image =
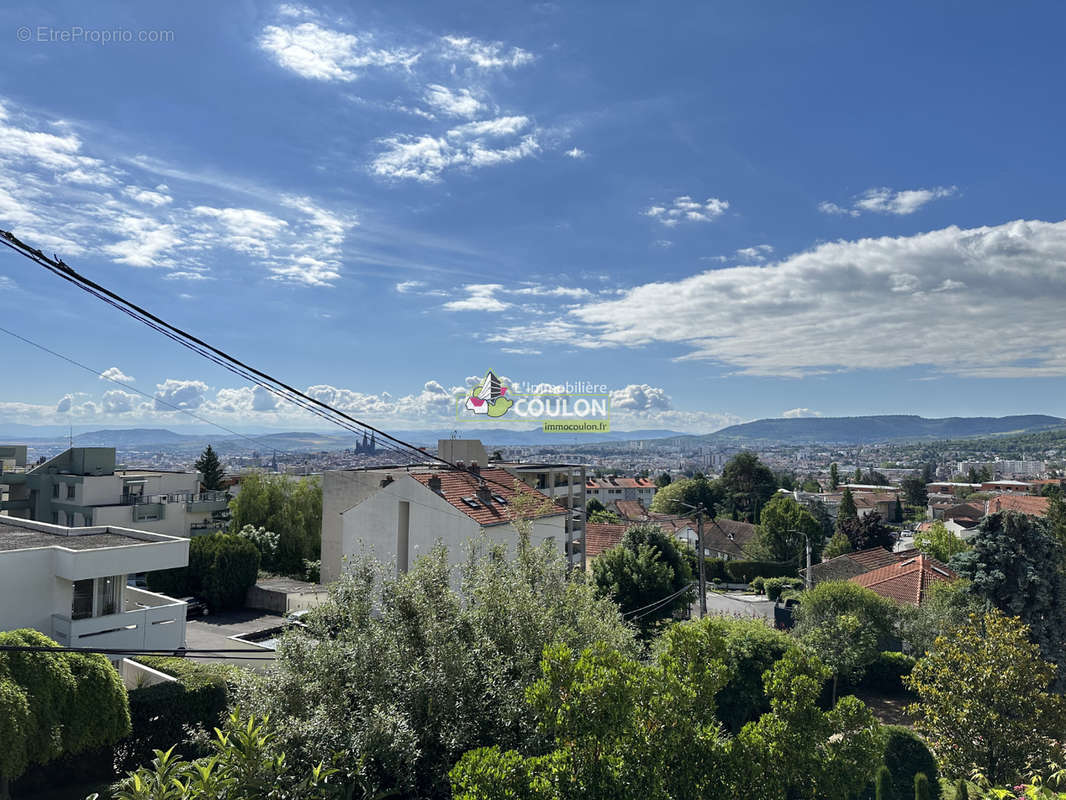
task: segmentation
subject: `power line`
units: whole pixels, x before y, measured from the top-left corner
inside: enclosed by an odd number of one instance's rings
[[[0,242],[57,276],[179,344],[271,393],[351,432],[365,434],[372,431],[388,440],[381,445],[410,459],[409,451],[421,458],[438,462],[448,468],[459,471],[459,467],[455,464],[360,420],[318,399],[301,392],[285,382],[255,368],[188,332],[169,323],[138,305],[122,297],[79,273],[57,257],[50,259],[39,250],[28,245],[7,231],[0,230]],[[512,488],[490,478],[480,479],[505,488]]]

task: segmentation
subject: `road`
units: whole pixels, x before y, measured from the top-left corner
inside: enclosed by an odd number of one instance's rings
[[[736,592],[726,592],[720,593],[709,591],[707,595],[707,604],[708,614],[717,615],[736,615],[766,618],[772,625],[774,621],[774,603],[762,598],[755,600],[754,596]],[[693,606],[693,616],[698,618],[699,612],[698,599]]]

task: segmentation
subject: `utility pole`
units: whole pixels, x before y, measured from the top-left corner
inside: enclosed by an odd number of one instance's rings
[[[805,583],[805,589],[809,591],[812,587],[812,551],[810,537],[809,535],[805,534],[806,546],[806,558]]]
[[[703,524],[702,503],[697,513],[697,558],[699,574],[698,583],[699,588],[700,618],[702,619],[706,616],[707,606],[704,561],[703,532]]]

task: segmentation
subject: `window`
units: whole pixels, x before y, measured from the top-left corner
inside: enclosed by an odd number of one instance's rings
[[[58,524],[59,520],[58,518],[59,516],[59,512],[57,511],[53,511],[51,512],[52,520],[52,524]]]
[[[72,483],[67,485],[67,489],[66,496],[69,499],[73,499],[75,496],[75,492],[76,488],[75,484]]]
[[[59,498],[60,492],[60,488],[58,483],[54,483],[52,486],[52,498]]]
[[[84,579],[73,582],[73,600],[71,617],[75,620],[87,618],[92,616],[93,604],[93,579]]]
[[[117,613],[121,595],[121,575],[96,579],[96,605],[95,616],[109,615]]]

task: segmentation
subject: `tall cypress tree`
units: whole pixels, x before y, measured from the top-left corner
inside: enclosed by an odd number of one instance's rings
[[[223,488],[222,483],[225,477],[225,473],[215,452],[210,444],[209,444],[194,464],[195,469],[202,475],[202,482],[206,490],[219,490]]]
[[[858,515],[856,506],[851,492],[849,488],[845,488],[838,508],[836,523],[837,530],[842,530],[846,520],[857,519]]]

